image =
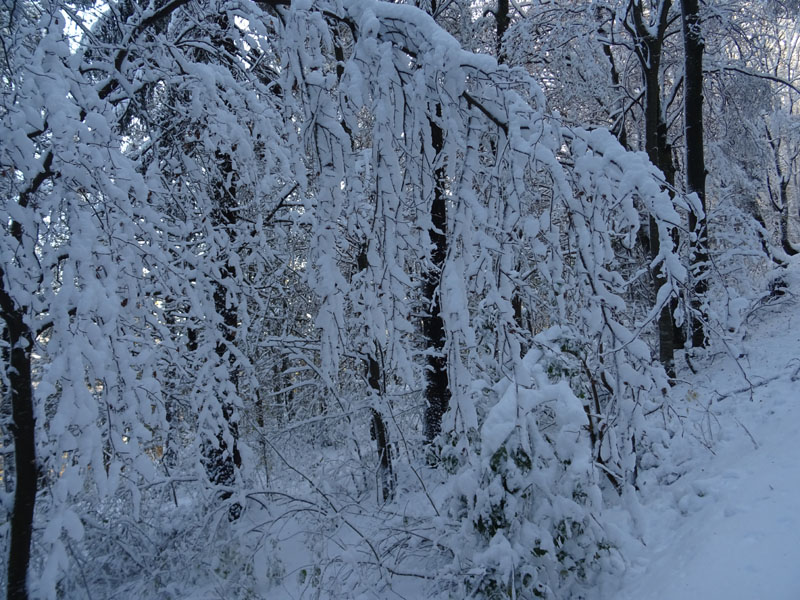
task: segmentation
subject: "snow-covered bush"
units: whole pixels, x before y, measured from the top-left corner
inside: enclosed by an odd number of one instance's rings
[[[450,482],[449,513],[457,530],[453,536],[455,582],[466,596],[489,599],[512,598],[576,598],[602,566],[609,566],[610,547],[599,524],[602,502],[591,454],[591,445],[587,432],[588,421],[581,402],[574,394],[565,379],[554,383],[548,378],[545,355],[535,348],[522,361],[525,371],[512,380],[500,381],[492,391],[497,400],[488,413],[480,431],[480,441]]]

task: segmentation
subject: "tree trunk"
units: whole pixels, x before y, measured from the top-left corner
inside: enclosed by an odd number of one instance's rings
[[[220,430],[216,436],[216,444],[208,443],[204,449],[204,463],[209,479],[213,484],[228,487],[235,485],[236,470],[241,467],[241,458],[238,448],[238,422],[236,407],[225,398],[222,402],[222,415],[228,431]],[[228,259],[220,270],[220,280],[215,283],[213,296],[216,313],[222,317],[221,332],[222,339],[217,342],[215,349],[217,356],[228,363],[229,380],[238,394],[239,382],[236,359],[231,350],[235,343],[239,324],[237,306],[228,302],[226,281],[235,281],[238,271]],[[236,176],[230,156],[217,152],[219,164],[219,180],[214,187],[216,209],[212,219],[216,229],[226,231],[229,242],[229,251],[235,245],[236,203]],[[236,503],[229,507],[229,518],[232,522],[240,516],[242,507]],[[226,500],[233,494],[229,491],[225,491],[220,494],[221,499]],[[230,437],[232,443],[230,449],[226,440],[226,432]]]
[[[396,480],[393,471],[389,432],[382,414],[377,408],[371,407],[371,433],[376,443],[378,458],[379,480],[383,502],[389,502],[394,496]],[[366,361],[366,367],[368,383],[374,394],[378,397],[383,397],[385,389],[381,383],[382,379],[381,369],[375,355],[368,355]],[[334,36],[334,52],[337,63],[337,78],[340,82],[344,72],[344,64],[345,60],[344,51],[336,36]],[[368,243],[364,243],[360,249],[357,258],[357,266],[359,271],[365,270],[369,267],[368,258]],[[351,151],[355,147],[352,132],[343,119],[341,123],[343,129],[351,139]],[[375,353],[380,352],[376,346]]]
[[[778,212],[779,222],[780,243],[782,249],[787,256],[795,256],[798,252],[792,244],[789,237],[790,226],[790,214],[789,210],[788,189],[790,180],[789,175],[784,173],[781,162],[781,158],[780,137],[776,140],[771,134],[768,127],[766,129],[767,139],[773,153],[773,159],[778,186],[777,199],[768,179],[768,184],[770,188],[771,203],[774,209]]]
[[[10,538],[7,577],[7,600],[28,600],[27,578],[30,560],[32,531],[37,485],[37,470],[35,450],[35,423],[31,374],[31,352],[33,345],[33,334],[24,320],[25,311],[17,307],[5,287],[4,281],[5,275],[0,265],[0,312],[5,322],[5,340],[9,346],[4,359],[11,400],[13,423],[11,427],[14,446],[16,485],[10,523]]]
[[[502,48],[503,39],[510,23],[509,12],[509,0],[498,0],[494,14],[496,23],[496,55],[498,64],[503,64],[505,61],[505,55]]]
[[[502,42],[510,24],[509,8],[509,0],[498,0],[494,14],[496,23],[496,55],[498,64],[505,64],[506,60],[505,54],[502,50]],[[511,299],[511,303],[514,314],[514,322],[521,333],[530,329],[525,314],[525,309],[521,291],[518,286],[514,286]],[[526,344],[520,342],[520,357],[524,356],[528,349]],[[492,154],[496,155],[497,149],[497,143],[493,140],[491,143]],[[523,237],[521,231],[515,230],[514,234],[520,239]]]
[[[798,252],[791,242],[790,237],[790,217],[788,193],[789,177],[782,177],[779,183],[779,191],[781,204],[780,223],[780,228],[781,246],[786,255],[794,257]]]
[[[447,213],[445,189],[446,185],[445,166],[440,164],[435,170],[433,197],[431,208],[431,216],[432,228],[429,232],[432,249],[430,258],[431,264],[424,280],[423,293],[425,316],[422,321],[424,341],[428,352],[425,395],[427,402],[424,421],[424,432],[426,440],[430,443],[441,433],[442,418],[448,407],[451,394],[449,383],[447,360],[444,350],[446,338],[443,319],[441,315],[440,290],[442,271],[447,253]],[[444,135],[439,125],[432,119],[429,119],[432,146],[434,151],[433,162],[439,161],[444,147]],[[436,105],[437,116],[441,116],[441,107]]]
[[[660,68],[663,44],[667,23],[667,17],[671,2],[666,0],[661,6],[654,29],[649,27],[644,22],[645,17],[641,3],[631,1],[628,7],[633,23],[626,25],[636,42],[636,51],[642,71],[645,89],[644,102],[645,130],[645,149],[652,163],[662,171],[669,186],[674,185],[675,169],[672,159],[672,150],[667,137],[667,126],[662,109],[661,96]],[[660,312],[658,323],[659,359],[670,378],[675,378],[674,353],[676,339],[680,342],[680,336],[674,324],[673,313],[678,300],[674,300],[665,305]],[[649,220],[649,253],[652,259],[658,255],[660,244],[659,234],[655,220],[652,216]],[[667,282],[657,267],[653,273],[654,285],[656,293]]]
[[[394,496],[395,486],[388,429],[381,413],[377,409],[371,408],[372,417],[371,430],[376,443],[379,462],[379,477],[383,502],[391,501]],[[380,368],[377,361],[371,355],[368,360],[369,384],[376,395],[381,394],[380,375]]]
[[[371,407],[371,433],[376,443],[379,462],[379,479],[383,501],[388,502],[394,497],[395,486],[388,429],[382,415],[378,409]],[[379,398],[383,396],[385,391],[382,382],[382,370],[375,356],[368,355],[366,361],[368,383],[375,396]],[[362,246],[357,259],[357,265],[360,272],[367,269],[369,265],[367,256],[368,244],[366,243]],[[379,352],[376,347],[375,352]]]
[[[617,67],[611,44],[604,41],[604,39],[608,34],[602,21],[597,31],[601,38],[602,49],[609,62],[611,82],[615,90],[619,90],[621,86],[621,80],[619,71]],[[629,149],[626,129],[625,124],[626,100],[623,96],[619,101],[619,115],[613,123],[610,129],[611,133],[617,138],[619,142],[626,150]],[[597,14],[597,19],[602,19],[602,10],[598,9]],[[614,17],[614,13],[609,11],[612,17]]]
[[[691,267],[694,281],[692,301],[691,336],[693,347],[704,347],[708,344],[705,329],[705,298],[707,291],[707,274],[708,250],[705,188],[706,174],[704,156],[703,121],[703,63],[704,43],[701,32],[698,0],[681,0],[681,4],[685,62],[684,79],[684,107],[686,158],[686,174],[687,192],[697,194],[701,205],[701,214],[691,211],[689,215],[689,229],[696,234],[692,245]]]

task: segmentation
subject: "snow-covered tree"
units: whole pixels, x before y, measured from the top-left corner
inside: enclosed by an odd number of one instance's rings
[[[646,154],[630,152],[600,124],[613,125],[620,115],[612,84],[595,107],[567,120],[548,107],[545,91],[567,88],[536,83],[528,71],[467,50],[420,7],[369,0],[269,3],[176,0],[145,5],[128,1],[110,4],[90,27],[85,5],[21,3],[3,15],[2,172],[4,227],[0,305],[5,336],[3,385],[12,403],[16,485],[10,532],[9,588],[17,597],[104,593],[123,579],[133,595],[155,594],[161,579],[144,575],[161,555],[209,566],[202,581],[230,591],[249,571],[232,574],[239,550],[213,536],[242,531],[261,590],[267,589],[265,548],[283,543],[264,523],[297,527],[297,515],[311,514],[308,546],[329,557],[331,538],[345,548],[312,578],[321,589],[360,589],[392,574],[417,574],[424,564],[434,590],[488,597],[564,596],[584,589],[615,552],[595,521],[602,513],[601,488],[632,497],[639,472],[666,437],[647,416],[670,404],[668,379],[643,340],[687,279],[672,237],[689,205],[669,196],[669,184]],[[216,540],[184,557],[178,530],[191,525],[191,535]],[[652,271],[659,284],[648,307],[630,300]],[[635,254],[643,222],[648,222],[653,254],[643,263]],[[108,571],[70,568],[99,556]],[[404,516],[400,507],[413,494],[427,501]],[[26,582],[32,534],[38,537],[32,564],[37,574]],[[615,69],[602,45],[596,55],[607,74]],[[117,544],[137,559],[125,562],[109,549]]]

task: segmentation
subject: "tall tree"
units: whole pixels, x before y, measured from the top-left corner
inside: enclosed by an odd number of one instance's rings
[[[428,108],[433,113],[428,117],[430,132],[430,152],[427,157],[432,174],[429,192],[432,196],[430,212],[431,226],[428,232],[431,246],[430,255],[430,263],[424,276],[423,291],[424,310],[423,325],[423,342],[428,349],[425,397],[427,402],[424,427],[426,439],[431,443],[441,431],[442,418],[448,407],[451,396],[447,358],[445,350],[446,337],[444,323],[442,316],[442,275],[448,248],[448,216],[446,194],[446,172],[444,162],[444,134],[441,121],[441,106],[437,104]]]
[[[6,287],[5,271],[0,266],[0,313],[4,322],[4,340],[7,345],[3,355],[4,379],[9,393],[12,410],[12,436],[14,452],[14,493],[7,567],[7,599],[12,600],[26,600],[28,596],[28,569],[30,560],[33,520],[37,489],[38,469],[35,450],[36,443],[33,388],[31,373],[31,357],[34,347],[34,335],[27,323],[28,307],[18,306]],[[23,230],[18,222],[11,221],[9,228],[18,244],[22,245]],[[23,197],[19,206],[25,209],[27,204]]]
[[[707,209],[705,184],[706,168],[704,154],[703,101],[703,64],[704,46],[698,0],[681,0],[682,26],[684,45],[684,102],[686,191],[690,194],[696,194],[698,204],[689,212],[689,228],[694,236],[692,240],[692,262],[694,283],[692,296],[691,337],[693,347],[700,348],[707,346],[706,326],[707,317],[704,305],[707,289],[708,239],[706,217]]]
[[[4,352],[4,382],[12,404],[14,450],[17,466],[6,586],[9,598],[27,598],[34,510],[40,478],[61,469],[64,455],[84,470],[91,463],[100,481],[109,468],[109,454],[102,453],[119,440],[150,379],[142,374],[140,387],[119,393],[116,383],[138,369],[151,373],[153,364],[143,357],[125,360],[113,374],[108,368],[117,355],[116,326],[128,331],[132,339],[151,343],[143,315],[138,313],[139,325],[127,320],[135,306],[128,307],[120,293],[127,285],[118,281],[118,256],[110,250],[115,241],[103,231],[106,219],[124,206],[129,214],[140,214],[143,187],[108,135],[106,99],[116,87],[113,80],[98,88],[80,77],[72,93],[68,93],[72,70],[67,63],[69,42],[64,33],[64,16],[55,8],[20,2],[3,13],[3,80],[10,93],[4,94],[1,126],[4,140],[2,159],[3,213],[15,216],[4,221],[0,299],[4,338],[9,345]],[[64,551],[58,539],[65,521],[75,517],[64,507],[51,515],[55,539],[48,542],[56,553]],[[106,439],[99,440],[94,402],[96,393],[107,400]],[[86,447],[95,449],[78,456],[71,428],[82,429]],[[70,497],[66,480],[54,483],[55,493]],[[138,259],[129,255],[131,268],[142,267]],[[34,384],[34,356],[40,363]],[[135,420],[140,426],[149,419],[141,414]],[[116,185],[114,175],[122,177],[128,183]],[[87,336],[94,339],[95,349],[87,345]],[[105,156],[96,148],[107,148]]]
[[[668,125],[662,98],[662,62],[665,40],[671,20],[670,14],[671,0],[648,2],[641,0],[629,0],[625,9],[624,25],[633,40],[634,50],[640,68],[644,90],[643,104],[644,122],[644,147],[651,161],[664,175],[666,184],[674,189],[676,169],[672,157],[673,150],[668,138]],[[675,374],[674,353],[677,338],[674,320],[675,301],[663,304],[658,320],[659,360],[672,378]],[[649,224],[648,238],[650,257],[657,257],[661,244],[658,228],[652,218]],[[661,289],[667,281],[662,270],[656,269],[653,273],[656,291]]]
[[[390,401],[387,397],[387,374],[381,364],[385,354],[381,347],[380,338],[368,327],[366,339],[361,341],[365,348],[365,373],[370,392],[370,433],[375,442],[378,458],[378,476],[381,498],[384,502],[389,502],[394,498],[396,479],[393,466],[392,450],[390,442],[390,431],[387,421],[385,407]],[[380,251],[376,251],[376,246],[381,249],[380,236],[376,234],[377,240],[359,239],[356,259],[357,277],[363,275],[368,288],[374,288],[376,274],[371,268],[370,257],[380,256]],[[342,37],[336,29],[338,24],[334,24],[334,52],[337,63],[336,72],[339,86],[345,71],[345,56]],[[351,129],[347,122],[343,120],[342,127],[350,139],[350,151],[355,153],[359,143],[357,133]],[[355,304],[364,310],[359,316],[367,316],[370,312],[370,304],[362,295],[361,302],[356,299]],[[372,227],[381,227],[373,217]],[[363,233],[362,229],[371,229],[365,222],[365,227],[359,227],[359,231]],[[376,290],[370,289],[366,295],[370,297]],[[383,222],[383,226],[388,228],[387,224]]]
[[[430,207],[430,226],[428,233],[430,246],[429,263],[423,276],[422,294],[424,315],[422,319],[423,344],[427,347],[427,362],[425,396],[427,405],[424,416],[424,435],[429,444],[441,433],[442,419],[448,408],[452,394],[450,387],[450,372],[445,348],[446,342],[445,324],[442,315],[442,279],[448,247],[447,172],[445,162],[447,158],[444,152],[445,136],[442,120],[442,106],[438,103],[432,103],[427,107],[430,112],[428,119],[430,149],[425,157],[427,170],[423,175],[425,179],[423,185],[431,196]],[[431,0],[426,9],[433,18],[438,14],[438,0]]]

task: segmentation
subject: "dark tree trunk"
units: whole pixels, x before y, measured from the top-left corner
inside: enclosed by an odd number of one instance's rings
[[[235,485],[236,470],[241,467],[241,458],[238,448],[238,420],[236,408],[228,399],[222,401],[222,415],[228,431],[220,430],[216,436],[216,444],[207,443],[204,449],[204,463],[209,479],[213,484],[228,487]],[[227,361],[229,380],[238,394],[239,382],[237,359],[232,351],[236,341],[238,328],[238,307],[228,299],[228,284],[234,285],[238,273],[229,259],[220,269],[220,279],[215,283],[213,298],[217,314],[222,318],[221,329],[222,339],[216,344],[215,351],[221,360]],[[216,230],[226,231],[230,249],[235,245],[236,238],[235,227],[237,219],[236,212],[236,186],[237,178],[230,156],[217,152],[219,179],[214,188],[216,210],[212,216]],[[241,513],[242,507],[237,503],[229,507],[229,520],[236,520]],[[224,501],[232,496],[231,491],[224,491],[220,496]],[[228,435],[232,441],[230,448],[226,439]]]
[[[379,460],[379,478],[381,489],[382,499],[387,502],[393,499],[395,487],[388,428],[382,415],[377,409],[371,408],[372,417],[371,430],[376,443]],[[369,385],[376,395],[381,394],[380,375],[380,365],[371,355],[368,359]]]
[[[603,51],[609,62],[611,82],[615,90],[619,90],[621,86],[621,80],[619,70],[617,66],[611,44],[605,40],[608,34],[604,24],[602,21],[597,32],[601,37],[600,41],[602,46]],[[619,115],[617,116],[610,129],[611,133],[616,137],[622,146],[628,149],[627,131],[625,125],[626,105],[626,98],[622,97],[619,102]],[[602,20],[603,10],[598,8],[596,13],[598,20]],[[615,12],[608,10],[612,22],[615,17]],[[610,28],[613,29],[613,21]]]
[[[30,560],[32,532],[37,485],[37,468],[35,450],[35,423],[31,374],[31,352],[33,345],[33,334],[24,320],[25,311],[17,307],[5,287],[3,269],[0,265],[0,312],[5,323],[4,336],[8,346],[5,356],[4,365],[8,379],[13,421],[11,428],[14,445],[15,475],[14,503],[10,523],[10,538],[7,577],[7,600],[28,600],[27,578]]]
[[[667,127],[662,109],[660,71],[663,43],[668,22],[668,14],[671,2],[667,0],[660,6],[661,11],[657,16],[655,27],[649,27],[644,21],[645,17],[641,3],[631,0],[627,8],[632,22],[626,21],[626,26],[636,42],[636,50],[643,76],[645,89],[644,102],[645,132],[645,149],[651,162],[662,171],[668,185],[674,186],[675,169],[672,157],[672,149],[668,142]],[[676,340],[680,342],[680,334],[674,324],[673,314],[677,300],[665,304],[661,311],[658,319],[659,359],[670,378],[675,378],[674,355]],[[654,218],[649,219],[649,255],[654,258],[658,254],[660,245],[659,233]],[[654,284],[656,293],[667,282],[658,267],[653,272]]]
[[[371,432],[376,443],[379,462],[379,479],[383,501],[390,501],[394,496],[395,485],[388,428],[382,415],[379,410],[373,407],[371,411]],[[374,355],[368,355],[366,361],[368,384],[376,397],[383,397],[385,389],[382,383],[382,370],[378,361]],[[357,264],[359,271],[365,270],[369,267],[367,255],[368,244],[364,243],[357,258]],[[379,351],[376,347],[375,352]]]
[[[509,0],[498,0],[494,15],[496,23],[496,55],[498,64],[504,64],[506,61],[506,56],[502,49],[502,42],[510,24],[509,6]],[[511,299],[512,308],[514,312],[514,320],[518,329],[522,332],[530,329],[525,314],[525,309],[521,291],[518,286],[515,286]],[[520,343],[520,357],[524,356],[527,351],[527,347],[524,343]],[[495,141],[491,141],[492,154],[496,154],[497,150],[497,145]],[[521,231],[515,231],[515,235],[521,239],[523,236]]]
[[[14,505],[11,513],[9,550],[7,574],[7,600],[28,600],[27,578],[30,562],[34,512],[36,499],[38,472],[36,457],[34,402],[31,368],[31,354],[35,336],[25,320],[26,309],[16,304],[10,291],[6,288],[4,267],[0,263],[0,314],[5,324],[3,335],[8,346],[4,354],[4,366],[8,383],[12,414],[11,432],[14,445],[15,473]],[[51,168],[53,158],[50,152],[43,161],[43,169],[32,181],[28,189],[19,196],[18,205],[23,208],[28,206],[30,197],[52,173]],[[19,245],[23,247],[23,230],[20,222],[12,221],[9,230]]]
[[[446,338],[444,324],[441,314],[440,295],[441,276],[448,248],[447,233],[446,178],[444,165],[439,164],[444,146],[444,137],[442,129],[432,117],[430,121],[431,141],[434,152],[433,160],[435,165],[433,198],[431,208],[432,229],[428,232],[432,246],[429,269],[425,276],[423,287],[423,296],[425,316],[423,320],[423,336],[428,351],[425,395],[427,403],[424,421],[424,433],[427,441],[431,442],[440,434],[442,418],[448,407],[451,394],[449,383],[447,359],[444,351]],[[441,107],[437,105],[437,117],[441,115]]]
[[[620,107],[620,114],[616,121],[613,123],[610,131],[624,148],[629,149],[628,144],[627,133],[625,125],[625,115],[624,98]],[[615,59],[610,45],[603,43],[603,50],[609,61],[611,80],[614,87],[617,88],[620,86],[621,82]]]
[[[509,10],[509,0],[498,0],[494,14],[496,23],[496,54],[498,63],[502,65],[505,61],[505,55],[502,48],[503,39],[510,23]]]
[[[768,184],[770,191],[771,202],[773,209],[779,213],[779,225],[780,241],[781,247],[787,256],[793,256],[798,253],[797,249],[793,246],[789,238],[790,224],[790,217],[788,196],[789,176],[785,174],[781,162],[781,158],[780,139],[776,140],[771,134],[767,126],[766,132],[768,141],[772,150],[775,170],[778,185],[777,198],[768,178]]]
[[[759,227],[758,236],[762,251],[776,266],[784,267],[788,264],[782,257],[777,255],[772,247],[768,237],[768,228],[757,202],[753,200],[749,209],[750,214]]]
[[[791,218],[789,208],[788,192],[789,178],[785,176],[779,183],[779,191],[781,202],[780,229],[781,245],[784,252],[789,256],[795,256],[798,252],[790,240],[790,224]]]
[[[371,433],[376,443],[379,465],[379,478],[383,502],[387,502],[393,499],[395,490],[395,478],[393,470],[389,432],[383,416],[379,410],[373,407],[371,411]],[[382,370],[375,355],[368,355],[366,359],[366,372],[369,386],[376,396],[380,397],[384,395],[385,389],[382,383]],[[336,35],[334,41],[334,52],[337,63],[336,71],[339,82],[344,74],[344,64],[345,60],[344,51]],[[368,243],[364,243],[360,249],[357,258],[357,266],[359,271],[367,270],[368,266]],[[340,124],[351,139],[351,151],[354,147],[352,132],[343,119]],[[378,353],[380,349],[376,347],[374,352]]]
[[[692,347],[704,347],[708,344],[705,329],[706,316],[704,307],[707,285],[708,244],[707,235],[705,186],[706,176],[704,156],[703,121],[703,65],[704,43],[701,32],[698,0],[681,0],[681,4],[685,62],[684,81],[684,108],[686,155],[686,174],[687,192],[697,194],[702,208],[701,215],[692,210],[689,215],[689,229],[695,233],[695,239],[692,243],[692,272],[694,280],[693,296],[691,302],[692,313],[691,322]]]

